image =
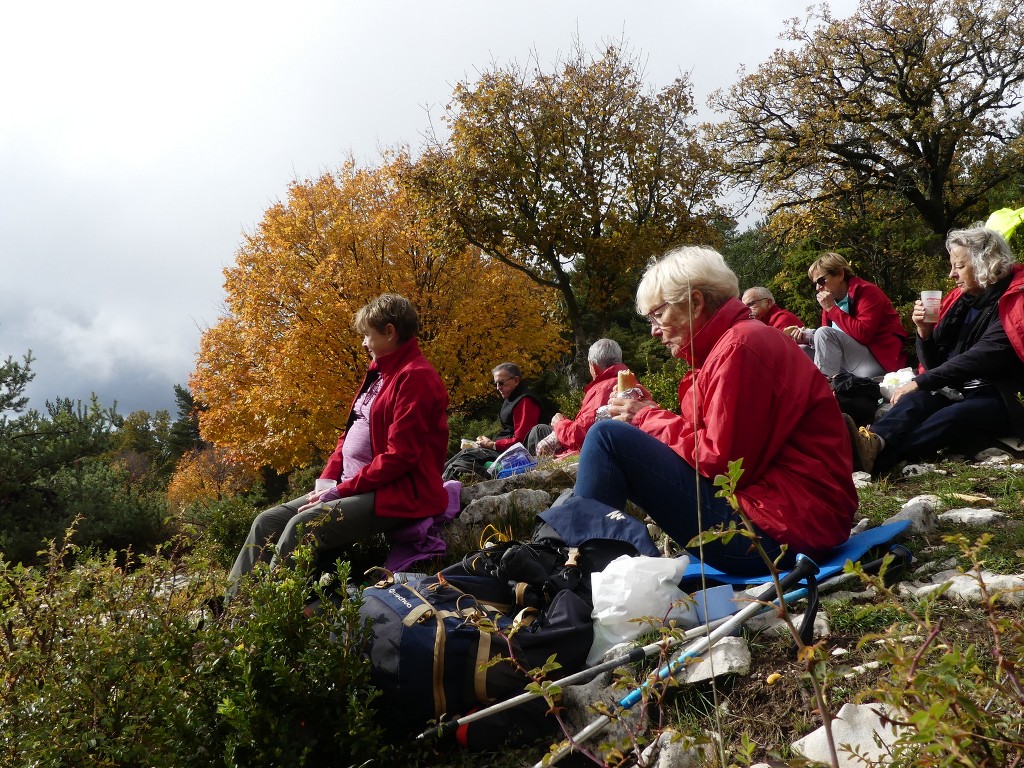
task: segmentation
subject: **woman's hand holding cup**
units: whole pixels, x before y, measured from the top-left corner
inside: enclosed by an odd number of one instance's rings
[[[922,291],[921,296],[915,303],[911,318],[915,325],[919,336],[925,339],[929,338],[933,329],[938,322],[942,295],[941,291]]]

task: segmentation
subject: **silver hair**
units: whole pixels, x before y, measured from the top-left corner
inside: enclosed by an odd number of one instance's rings
[[[492,376],[496,374],[503,373],[511,377],[517,377],[522,378],[522,372],[518,365],[510,362],[506,362],[500,364],[493,369],[492,370]]]
[[[644,315],[656,308],[659,303],[664,301],[674,304],[688,303],[690,292],[696,290],[701,292],[709,309],[715,311],[728,300],[739,296],[738,278],[727,265],[721,254],[711,248],[695,246],[683,246],[669,251],[650,265],[644,274],[637,291],[636,308],[639,313]]]
[[[616,341],[606,338],[601,338],[593,343],[590,347],[588,353],[588,362],[592,363],[602,369],[607,368],[612,365],[622,362],[622,352],[621,347]]]
[[[987,288],[1009,274],[1016,260],[1005,238],[999,233],[987,228],[980,222],[968,229],[952,230],[948,233],[946,240],[947,251],[952,247],[963,247],[971,260],[975,279],[983,288]]]
[[[773,294],[768,288],[761,286],[752,286],[745,291],[744,294],[752,292],[757,299],[770,299],[774,304],[775,300]]]

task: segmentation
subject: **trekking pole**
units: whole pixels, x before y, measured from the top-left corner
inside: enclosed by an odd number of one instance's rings
[[[728,621],[730,617],[724,617],[702,625],[691,628],[679,636],[668,636],[645,646],[636,648],[621,656],[588,668],[554,681],[561,687],[585,683],[605,672],[613,670],[624,665],[640,661],[655,653],[670,649],[680,644],[696,638]],[[419,734],[417,740],[433,736],[440,738],[449,734],[460,727],[513,708],[544,695],[544,693],[528,691],[485,708],[453,720],[443,722]]]
[[[777,593],[774,581],[749,605],[731,617],[706,636],[701,638],[688,649],[677,656],[669,663],[651,675],[645,683],[632,691],[618,702],[616,716],[642,700],[644,694],[654,683],[675,674],[687,661],[704,655],[721,639],[732,634],[749,619],[764,608],[764,603],[773,599]],[[556,764],[581,744],[600,732],[611,722],[612,716],[601,715],[589,725],[570,738],[569,742],[550,755],[549,759],[536,763],[532,768],[541,768]],[[798,555],[794,568],[778,581],[779,587],[783,590],[803,579],[814,576],[820,569],[811,559],[803,555]],[[786,596],[783,594],[782,602],[785,609]]]
[[[556,680],[560,688],[588,682],[607,671],[611,671],[625,665],[635,663],[662,651],[666,651],[691,640],[697,638],[731,620],[733,616],[727,616],[690,629],[678,636],[669,636],[639,648],[634,649],[623,655]],[[543,692],[528,691],[460,717],[440,723],[417,735],[416,740],[446,737],[459,728],[511,709],[543,696]],[[801,587],[784,594],[782,600],[776,598],[771,605],[764,605],[769,593],[763,592],[764,597],[752,598],[762,613],[783,602],[788,605],[808,597],[808,587]],[[894,545],[891,551],[894,559],[890,567],[890,573],[912,562],[911,552],[901,545]],[[868,574],[877,571],[883,563],[884,557],[864,564],[863,571]],[[844,574],[838,573],[826,579],[823,584]]]

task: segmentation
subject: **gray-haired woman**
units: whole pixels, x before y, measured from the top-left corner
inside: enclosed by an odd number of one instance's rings
[[[1024,389],[1024,265],[1017,264],[1004,237],[979,225],[970,229],[950,231],[946,241],[951,267],[949,276],[957,286],[943,301],[938,323],[926,322],[924,305],[917,300],[912,317],[917,330],[917,352],[924,371],[891,395],[892,409],[871,427],[858,429],[847,419],[854,450],[855,467],[867,471],[886,472],[901,461],[924,457],[942,448],[997,438],[1011,431],[1024,438],[1024,409],[1018,397]],[[953,398],[939,390],[958,392]]]

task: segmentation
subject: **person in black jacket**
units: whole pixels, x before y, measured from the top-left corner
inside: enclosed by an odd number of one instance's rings
[[[497,391],[504,398],[499,414],[499,419],[502,429],[492,438],[481,435],[476,438],[477,446],[497,451],[499,454],[517,442],[521,443],[533,453],[532,447],[527,444],[530,432],[539,422],[542,408],[540,398],[525,386],[520,368],[513,363],[502,363],[493,369],[492,374]]]
[[[492,437],[482,435],[475,438],[475,446],[462,449],[446,462],[443,474],[443,480],[455,480],[466,475],[475,475],[481,478],[489,477],[486,466],[495,460],[504,451],[518,442],[534,455],[539,437],[531,432],[539,422],[542,410],[540,398],[525,386],[520,367],[512,363],[502,363],[492,370],[494,384],[498,393],[503,399],[499,415],[501,429]]]
[[[893,392],[890,411],[869,428],[856,428],[848,418],[847,425],[853,446],[855,470],[886,472],[901,461],[925,457],[940,449],[979,440],[993,439],[1013,431],[1024,437],[1024,409],[1019,398],[1024,388],[1024,362],[1013,341],[1021,342],[1020,324],[1024,321],[1024,265],[1017,264],[1003,235],[979,225],[971,229],[950,231],[946,243],[951,265],[950,276],[957,286],[943,302],[939,323],[926,322],[922,301],[916,302],[912,318],[917,330],[916,345],[923,372]]]

